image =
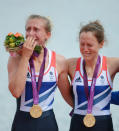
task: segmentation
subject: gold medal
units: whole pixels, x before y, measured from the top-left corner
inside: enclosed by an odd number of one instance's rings
[[[34,118],[39,118],[42,114],[42,110],[40,106],[38,105],[33,105],[30,110],[30,115]]]
[[[94,126],[96,121],[94,116],[92,114],[88,114],[84,117],[83,121],[85,126],[88,127],[93,127]]]

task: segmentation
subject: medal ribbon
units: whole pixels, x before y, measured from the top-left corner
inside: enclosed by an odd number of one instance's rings
[[[29,61],[30,65],[31,73],[32,87],[33,91],[33,102],[36,106],[39,102],[39,92],[41,85],[43,77],[45,66],[46,57],[47,53],[47,49],[45,48],[44,48],[44,53],[43,62],[42,62],[39,74],[38,81],[38,85],[36,84],[35,69],[33,59],[33,57],[31,57]]]
[[[91,86],[90,91],[90,93],[89,92],[88,85],[88,81],[87,74],[85,68],[85,62],[83,59],[83,71],[84,83],[84,87],[86,95],[88,102],[88,108],[87,112],[88,114],[92,113],[92,109],[93,103],[94,93],[96,81],[99,70],[100,64],[101,59],[99,55],[97,61],[93,75]],[[88,95],[90,94],[90,96]]]

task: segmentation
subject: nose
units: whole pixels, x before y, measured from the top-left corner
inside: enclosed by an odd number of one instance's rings
[[[35,32],[31,29],[28,31],[26,31],[26,37],[30,36],[34,36],[35,34]]]
[[[84,47],[84,51],[88,51],[88,48],[85,44]]]
[[[29,32],[30,37],[31,36],[34,36],[35,33],[34,30],[31,29]]]
[[[86,44],[82,44],[84,45],[80,45],[81,49],[85,52],[89,51],[88,50],[88,48]]]

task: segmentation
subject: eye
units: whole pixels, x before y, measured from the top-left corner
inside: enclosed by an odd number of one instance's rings
[[[90,44],[86,44],[89,46],[87,47],[92,47],[94,45]]]
[[[25,29],[27,30],[26,31],[28,32],[32,29],[29,27]]]
[[[83,47],[84,45],[84,43],[80,43],[80,46]]]
[[[40,31],[40,29],[36,28],[34,28],[35,33],[36,32]]]

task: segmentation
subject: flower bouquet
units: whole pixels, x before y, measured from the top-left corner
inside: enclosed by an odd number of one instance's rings
[[[23,44],[24,44],[25,40],[23,35],[22,34],[17,32],[18,33],[14,34],[11,32],[6,36],[4,43],[4,47],[5,45],[6,51],[8,51],[9,52],[11,56],[15,56],[19,53],[16,53],[21,49]],[[36,45],[36,46],[33,53],[36,57],[37,56],[40,54],[42,47],[38,45]]]
[[[16,52],[20,50],[25,40],[24,41],[24,36],[20,33],[16,32],[18,33],[14,34],[11,32],[6,36],[4,43],[4,47],[5,45],[6,51],[8,51],[9,52],[11,56],[16,56],[17,53]]]
[[[23,35],[17,32],[18,33],[14,34],[11,32],[6,36],[4,44],[7,51],[11,52],[15,52],[19,50],[20,50],[21,46],[22,44],[23,46],[24,40],[25,42]]]

